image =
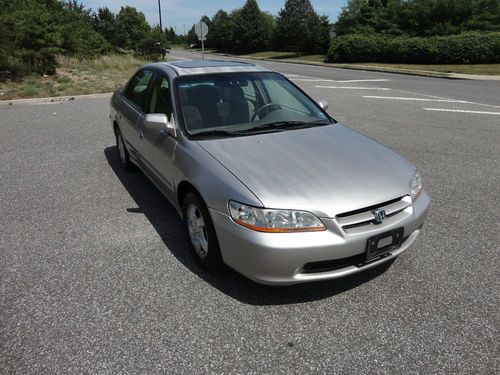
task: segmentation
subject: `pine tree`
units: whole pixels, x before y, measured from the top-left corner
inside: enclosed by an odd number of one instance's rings
[[[276,23],[276,36],[274,40],[277,48],[281,50],[292,51],[299,53],[325,53],[325,35],[328,39],[328,22],[318,16],[311,4],[310,0],[286,0],[284,8],[280,10]]]
[[[240,52],[245,52],[262,51],[270,48],[270,43],[271,37],[265,16],[261,11],[256,0],[247,0],[244,6],[240,9],[233,12],[234,31],[233,40],[235,49]]]

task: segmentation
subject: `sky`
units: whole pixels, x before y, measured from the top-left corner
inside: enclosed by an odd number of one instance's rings
[[[246,0],[161,0],[162,16],[163,28],[173,26],[178,34],[182,34],[184,30],[183,24],[186,28],[186,31],[204,15],[208,15],[211,19],[218,9],[223,9],[229,11],[243,6]],[[116,14],[119,11],[121,6],[132,6],[144,13],[149,23],[153,25],[159,24],[158,9],[158,0],[149,0],[145,1],[135,0],[122,1],[118,0],[79,0],[87,7],[96,10],[100,7],[107,7]],[[313,6],[318,14],[329,16],[330,21],[334,22],[346,0],[310,0]],[[284,5],[285,0],[258,0],[259,5],[261,10],[276,15]]]

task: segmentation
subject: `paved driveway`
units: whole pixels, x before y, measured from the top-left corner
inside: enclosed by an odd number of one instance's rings
[[[312,95],[326,97],[331,104],[330,112],[345,124],[372,137],[407,157],[420,169],[434,202],[421,239],[392,265],[342,280],[280,288],[257,285],[229,270],[216,275],[207,274],[193,263],[188,255],[188,241],[175,211],[139,171],[125,173],[120,169],[108,118],[108,99],[100,98],[51,103],[0,105],[0,373],[157,373],[406,373],[490,373],[499,372],[499,296],[500,98],[499,83],[439,79],[283,65],[281,69]]]

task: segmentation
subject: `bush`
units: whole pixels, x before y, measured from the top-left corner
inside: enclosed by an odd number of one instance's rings
[[[365,35],[357,34],[342,36],[332,39],[327,56],[327,62],[377,62],[400,63],[435,64],[457,64],[500,63],[500,32],[487,33],[469,32],[456,35],[425,37],[416,37],[377,35]]]

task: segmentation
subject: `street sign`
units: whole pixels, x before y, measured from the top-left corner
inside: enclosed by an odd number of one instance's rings
[[[206,40],[206,36],[208,32],[208,27],[206,23],[202,21],[199,22],[199,23],[195,25],[195,32],[198,37],[199,41],[200,39],[202,43],[202,59],[204,59],[204,41]]]
[[[203,41],[206,40],[206,36],[208,32],[208,27],[206,23],[202,21],[199,22],[199,23],[195,25],[195,32],[197,35],[199,40]]]

